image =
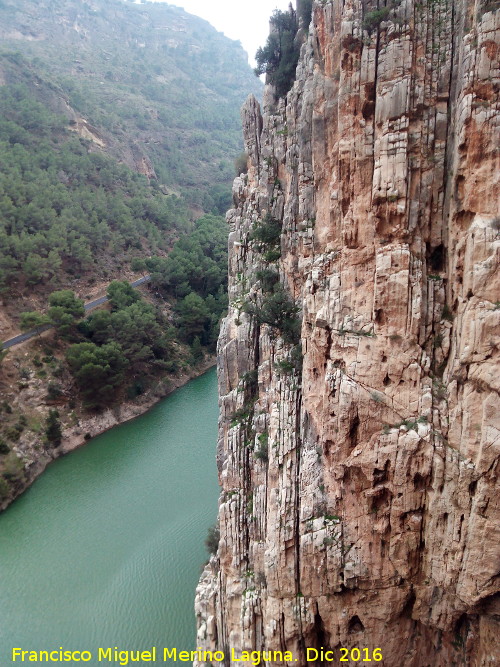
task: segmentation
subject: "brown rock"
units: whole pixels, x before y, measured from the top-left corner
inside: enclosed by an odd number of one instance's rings
[[[250,169],[246,178],[235,181],[235,209],[230,212],[230,309],[218,342],[221,409],[218,457],[221,486],[219,551],[204,571],[197,591],[198,647],[293,651],[298,667],[306,664],[304,647],[339,648],[381,648],[387,667],[487,666],[499,663],[500,513],[498,487],[499,444],[500,240],[498,231],[500,116],[498,108],[500,11],[480,11],[472,0],[432,3],[403,0],[371,34],[363,28],[363,2],[316,3],[308,41],[303,47],[294,87],[285,100],[274,104],[268,91],[263,114],[251,98],[242,113]],[[289,343],[247,311],[261,307],[264,296],[255,272],[268,266],[249,237],[252,226],[268,214],[283,222],[279,278],[301,309],[303,370],[294,370]],[[244,380],[255,369],[258,382],[249,391]]]

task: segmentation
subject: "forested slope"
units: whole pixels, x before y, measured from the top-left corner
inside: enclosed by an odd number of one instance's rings
[[[186,230],[189,214],[185,202],[175,195],[167,196],[157,187],[151,186],[146,177],[135,172],[105,154],[89,152],[87,141],[66,130],[64,117],[49,113],[44,106],[31,98],[29,89],[23,85],[3,86],[0,105],[0,290],[7,293],[13,282],[33,286],[50,279],[64,281],[64,274],[76,276],[106,263],[106,254],[153,252],[166,249],[173,235]]]
[[[82,2],[77,0],[3,0],[0,4],[0,33],[3,55],[0,59],[0,82],[18,82],[22,78],[29,84],[33,94],[57,111],[62,113],[86,136],[94,139],[94,148],[103,145],[107,152],[149,175],[155,173],[159,181],[183,193],[207,210],[217,206],[220,190],[213,191],[216,184],[226,186],[232,175],[232,156],[242,149],[239,109],[249,92],[260,93],[262,85],[252,73],[241,45],[224,37],[205,21],[164,3],[135,4],[118,0],[96,0]]]

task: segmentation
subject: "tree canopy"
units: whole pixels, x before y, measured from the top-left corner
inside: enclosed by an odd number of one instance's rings
[[[99,346],[91,342],[85,342],[70,346],[66,353],[66,358],[87,406],[93,408],[109,403],[112,399],[116,390],[122,382],[124,377],[124,371],[127,366],[127,361],[119,344],[114,342]]]
[[[24,331],[29,331],[33,330],[40,329],[45,326],[51,324],[51,320],[49,316],[35,311],[29,311],[21,314],[20,328]]]
[[[288,93],[293,83],[300,53],[300,44],[297,39],[298,24],[296,13],[291,6],[288,11],[275,10],[270,20],[271,26],[271,31],[265,46],[258,49],[255,56],[257,64],[255,71],[256,75],[266,74],[268,82],[275,86],[277,97],[283,97]]]
[[[107,290],[107,294],[113,311],[119,310],[135,303],[140,300],[140,294],[126,281],[116,281],[111,282]]]

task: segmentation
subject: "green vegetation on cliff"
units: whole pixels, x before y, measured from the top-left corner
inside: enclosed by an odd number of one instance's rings
[[[266,74],[266,80],[275,87],[276,97],[285,97],[292,86],[295,79],[295,74],[300,54],[301,40],[298,35],[299,25],[297,14],[291,7],[288,11],[275,10],[270,19],[271,31],[264,47],[259,48],[255,56],[257,64],[255,71],[256,75]],[[309,0],[305,0],[300,6],[299,16],[302,20],[304,26],[307,30],[311,18],[312,4]]]

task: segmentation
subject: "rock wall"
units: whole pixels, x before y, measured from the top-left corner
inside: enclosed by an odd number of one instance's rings
[[[230,227],[230,308],[219,339],[220,434],[217,454],[221,487],[219,548],[202,575],[197,592],[198,647],[215,650],[290,650],[298,667],[305,664],[305,647],[321,647],[338,648],[382,648],[384,666],[498,665],[500,658],[500,530],[499,471],[500,223],[499,4],[465,0],[409,0],[387,3],[386,10],[369,0],[316,0],[309,33],[301,52],[296,81],[286,100],[276,102],[268,86],[262,112],[252,97],[242,111],[249,170],[233,184],[235,208],[227,214]],[[255,240],[255,227],[270,219],[282,222],[281,257],[274,263],[282,285],[300,308],[302,369],[292,340],[264,314],[270,290],[265,284],[274,264]]]

